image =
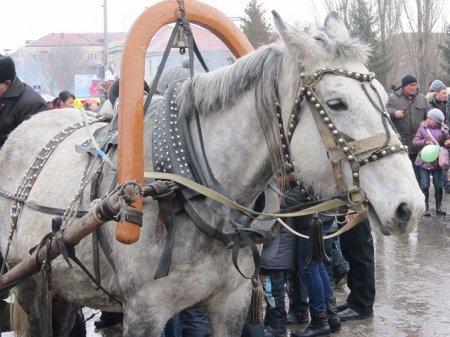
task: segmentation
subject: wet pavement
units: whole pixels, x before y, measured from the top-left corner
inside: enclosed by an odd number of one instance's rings
[[[373,232],[376,250],[376,299],[374,307],[374,317],[358,321],[343,322],[341,332],[332,335],[338,337],[379,337],[383,336],[402,337],[413,337],[450,336],[450,265],[449,261],[450,231],[450,215],[442,216],[435,216],[434,205],[431,210],[431,217],[422,219],[416,231],[407,236],[393,237],[387,237]],[[93,324],[99,313],[90,309],[85,309],[86,319],[92,314],[97,313],[96,317],[87,322],[88,337],[116,337],[121,336],[121,327],[117,326],[97,331]],[[345,287],[335,289],[338,302],[344,301],[349,290]],[[445,209],[450,212],[450,194],[445,194],[444,199]],[[303,328],[303,326],[288,326],[288,332]],[[1,337],[13,335],[4,333]],[[434,200],[430,200],[430,206],[434,204]]]

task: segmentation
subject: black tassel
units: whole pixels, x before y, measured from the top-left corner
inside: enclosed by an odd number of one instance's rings
[[[330,259],[327,255],[325,251],[324,243],[323,238],[323,226],[322,222],[317,215],[314,215],[313,218],[309,224],[309,251],[305,261],[305,266],[309,266],[310,262],[330,261]]]
[[[258,325],[262,324],[262,307],[264,295],[264,291],[259,281],[259,276],[254,276],[252,279],[252,293],[250,306],[248,314],[249,323],[253,325]]]

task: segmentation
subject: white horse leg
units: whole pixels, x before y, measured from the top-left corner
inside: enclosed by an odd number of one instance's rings
[[[250,288],[249,281],[240,286],[239,288],[231,292],[224,290],[212,297],[205,306],[209,316],[210,326],[210,337],[240,337],[242,332],[246,317],[250,300]]]
[[[135,300],[128,301],[133,305],[126,305],[124,309],[123,336],[126,337],[160,337],[166,322],[170,318],[162,318],[159,314],[160,308],[148,304],[148,299],[139,300],[135,298]]]

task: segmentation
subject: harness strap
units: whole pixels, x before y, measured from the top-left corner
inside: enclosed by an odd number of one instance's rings
[[[326,210],[333,209],[348,205],[348,201],[336,198],[324,202],[302,210],[289,213],[280,213],[282,212],[268,213],[258,212],[240,205],[233,201],[223,196],[217,192],[183,177],[168,173],[156,172],[144,172],[144,177],[147,178],[165,180],[172,180],[179,184],[189,188],[229,208],[240,211],[244,213],[256,216],[265,216],[277,218],[281,216],[286,217],[297,217],[325,211]]]
[[[164,277],[168,275],[171,264],[173,248],[176,228],[175,215],[174,216],[173,203],[169,198],[165,200],[158,200],[159,208],[159,212],[164,214],[164,220],[159,217],[157,222],[164,221],[165,227],[167,232],[165,244],[159,261],[157,269],[154,276],[154,279],[158,279]]]
[[[232,254],[232,258],[233,264],[237,270],[243,277],[247,279],[251,279],[258,278],[261,266],[261,258],[257,247],[255,243],[250,239],[245,231],[237,231],[232,237],[233,243]],[[253,257],[254,265],[255,267],[253,275],[249,277],[243,274],[238,265],[239,252],[242,246],[247,246],[251,249]]]
[[[338,236],[354,227],[365,219],[367,218],[367,211],[363,211],[363,212],[357,214],[352,220],[347,222],[344,226],[337,231],[332,234],[323,237],[324,241],[326,239],[330,239]],[[309,236],[304,235],[298,232],[293,229],[280,218],[277,218],[276,221],[292,233],[297,236],[307,239],[309,239]]]

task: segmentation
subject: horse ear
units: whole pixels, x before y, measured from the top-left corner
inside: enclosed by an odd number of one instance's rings
[[[322,49],[316,42],[313,38],[304,32],[299,30],[284,22],[280,15],[273,9],[272,13],[274,21],[274,25],[285,45],[287,49],[292,51],[295,50],[303,56],[318,54],[322,54]]]
[[[325,28],[330,35],[334,36],[340,40],[346,40],[350,37],[347,28],[344,23],[339,16],[335,11],[331,11],[328,15],[325,20],[324,25]]]

